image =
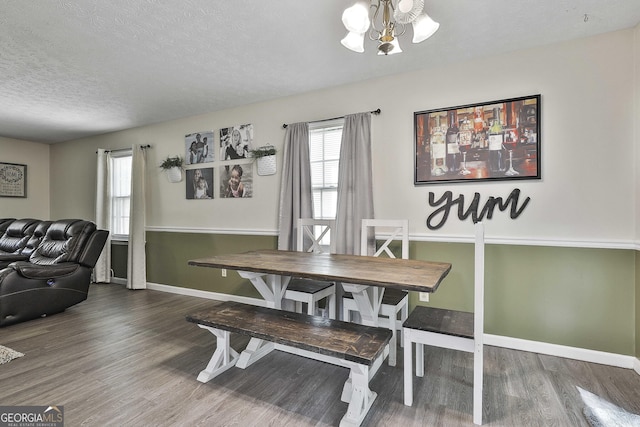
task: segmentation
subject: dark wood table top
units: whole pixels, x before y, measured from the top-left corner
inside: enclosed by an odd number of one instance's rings
[[[215,256],[188,261],[189,265],[297,277],[320,280],[350,283],[423,292],[434,292],[451,268],[451,263],[434,262],[419,260],[335,254],[320,254],[304,252],[271,250],[258,250],[249,252]]]

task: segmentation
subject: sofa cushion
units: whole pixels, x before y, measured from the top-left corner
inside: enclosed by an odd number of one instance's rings
[[[43,265],[50,265],[65,262],[77,262],[88,238],[96,229],[95,224],[89,221],[85,221],[76,219],[66,219],[52,222],[47,229],[44,237],[30,256],[29,261],[34,264]]]
[[[40,221],[33,219],[18,219],[10,223],[0,238],[0,254],[20,254],[27,244]]]

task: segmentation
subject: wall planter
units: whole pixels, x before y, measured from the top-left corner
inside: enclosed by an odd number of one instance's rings
[[[262,176],[266,176],[275,174],[277,169],[276,166],[276,148],[270,145],[266,145],[268,146],[259,147],[255,149],[250,152],[252,158],[256,158],[257,166],[257,171],[258,175]]]
[[[168,157],[161,163],[160,168],[164,171],[168,181],[171,183],[177,183],[182,181],[183,177],[183,160],[179,155],[174,157]]]

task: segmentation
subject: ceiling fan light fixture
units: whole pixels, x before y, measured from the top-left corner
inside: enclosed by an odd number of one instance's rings
[[[364,53],[364,33],[356,33],[350,31],[341,41],[342,45],[351,50],[358,53]]]
[[[439,28],[440,24],[436,22],[430,17],[426,13],[422,13],[412,22],[413,32],[414,34],[412,42],[415,43],[419,43],[427,39],[433,35]]]

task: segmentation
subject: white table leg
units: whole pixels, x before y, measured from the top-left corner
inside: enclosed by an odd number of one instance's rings
[[[282,302],[285,292],[290,281],[290,277],[268,274],[243,271],[238,271],[240,277],[247,279],[251,282],[265,300],[268,307],[281,309]]]
[[[205,369],[199,373],[197,380],[201,382],[205,383],[235,365],[240,355],[230,346],[230,332],[213,328],[198,324],[198,326],[209,331],[217,337],[217,344],[216,349]]]
[[[342,286],[345,291],[352,293],[355,302],[362,320],[362,324],[370,326],[378,326],[378,317],[384,292],[384,288],[346,283],[342,283]]]
[[[268,307],[282,309],[282,300],[291,278],[286,276],[243,271],[237,271],[241,277],[249,280],[254,286],[265,300]],[[263,357],[274,349],[274,344],[256,338],[252,338],[246,348],[241,354],[236,366],[240,368],[244,369]]]

